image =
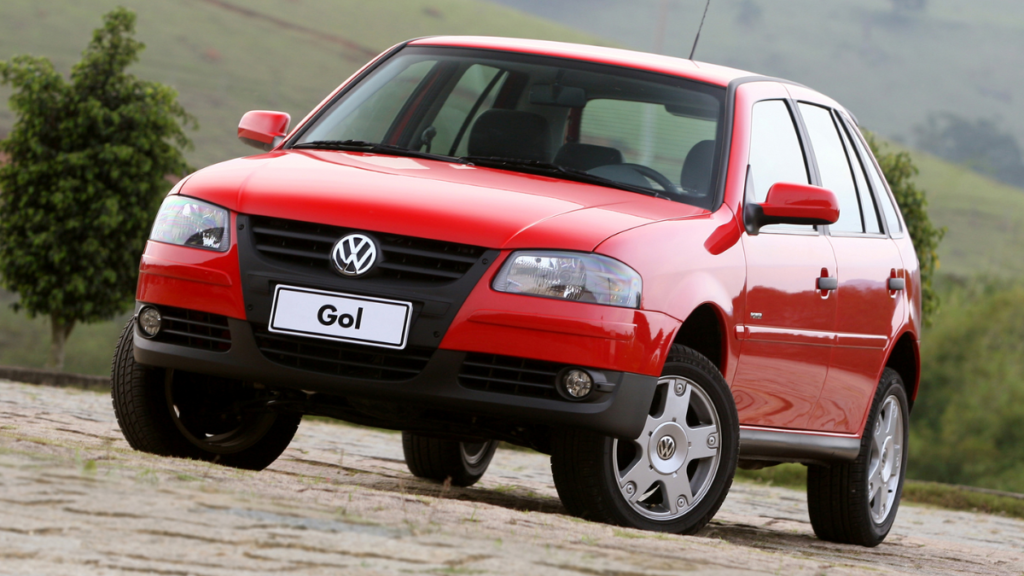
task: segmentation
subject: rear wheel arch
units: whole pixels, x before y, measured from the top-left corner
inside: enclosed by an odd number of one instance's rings
[[[698,352],[710,360],[719,370],[722,374],[726,373],[726,365],[728,357],[725,326],[723,316],[717,307],[710,303],[704,303],[693,310],[677,331],[673,343],[684,346]]]
[[[920,372],[920,360],[918,343],[913,334],[908,331],[903,333],[897,340],[890,352],[886,362],[886,367],[893,369],[898,373],[905,384],[910,408],[912,408],[919,388]]]

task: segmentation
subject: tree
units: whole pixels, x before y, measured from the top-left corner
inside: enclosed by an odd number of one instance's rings
[[[865,132],[865,136],[877,160],[899,206],[913,243],[920,265],[922,297],[922,312],[926,325],[930,324],[933,314],[937,312],[940,304],[938,296],[933,286],[934,273],[939,268],[938,246],[946,232],[945,228],[936,228],[932,223],[927,213],[927,201],[925,193],[911,181],[919,172],[907,151],[888,152],[886,146],[878,142],[870,132]]]
[[[10,162],[0,168],[0,285],[19,294],[15,309],[24,309],[30,316],[49,315],[52,333],[50,364],[60,370],[63,366],[65,342],[77,322],[92,322],[110,318],[128,308],[137,282],[138,255],[142,251],[155,210],[168,185],[165,176],[189,170],[182,152],[192,146],[183,129],[198,125],[177,101],[177,93],[170,87],[136,78],[125,70],[137,60],[145,45],[134,39],[135,13],[119,7],[104,16],[103,26],[95,31],[81,61],[73,66],[69,81],[59,74],[48,59],[22,55],[0,63],[0,82],[14,89],[9,105],[18,118],[10,134],[0,145]]]

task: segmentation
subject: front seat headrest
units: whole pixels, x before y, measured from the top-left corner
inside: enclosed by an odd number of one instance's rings
[[[707,195],[710,191],[715,147],[715,140],[703,140],[694,145],[687,154],[681,173],[680,186],[701,196]]]
[[[485,112],[478,117],[472,128],[468,144],[468,153],[472,156],[483,156],[526,160],[549,161],[550,140],[548,122],[544,117],[530,112],[498,109],[493,109]]]

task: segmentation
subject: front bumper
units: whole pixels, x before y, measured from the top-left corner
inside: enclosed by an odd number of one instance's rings
[[[164,308],[175,307],[177,315],[216,314],[216,325],[230,332],[196,347],[185,330],[170,341],[148,340],[135,331],[135,358],[141,364],[192,371],[343,398],[406,405],[414,415],[419,408],[472,417],[491,416],[517,426],[534,424],[577,427],[634,439],[642,430],[664,359],[680,322],[666,315],[655,312],[500,293],[490,289],[491,281],[508,252],[374,233],[384,251],[395,251],[387,262],[393,269],[363,278],[344,278],[331,271],[321,253],[347,230],[329,226],[233,214],[234,244],[228,252],[217,253],[149,241],[142,262],[137,300]],[[413,307],[408,346],[404,351],[386,351],[370,346],[342,346],[311,338],[284,340],[266,332],[277,284],[409,301]],[[571,402],[551,393],[530,395],[516,385],[520,377],[503,377],[500,367],[487,376],[487,356],[520,362],[524,378],[543,363],[553,392],[553,371],[570,366],[587,368],[608,383],[584,402]],[[422,261],[402,259],[423,255],[440,258],[424,268]],[[475,363],[479,380],[466,376],[466,367]],[[445,274],[450,277],[432,281],[425,273]]]
[[[261,350],[252,323],[227,317],[231,345],[227,351],[207,350],[143,338],[135,325],[134,352],[136,361],[145,365],[178,369],[256,382],[267,386],[307,391],[348,398],[380,401],[426,410],[432,409],[481,418],[493,417],[525,426],[539,425],[578,427],[617,437],[635,438],[641,433],[657,384],[657,377],[625,372],[598,370],[608,384],[589,401],[573,402],[558,398],[540,398],[472,389],[459,383],[467,352],[443,349],[433,351],[424,368],[414,377],[403,380],[369,380],[333,375],[281,365],[268,359]]]

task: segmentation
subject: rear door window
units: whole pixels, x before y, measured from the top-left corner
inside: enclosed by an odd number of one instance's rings
[[[902,237],[903,233],[902,225],[898,216],[892,199],[878,171],[872,155],[867,150],[859,136],[855,134],[852,138],[865,167],[866,172],[877,197],[890,234],[894,238]]]
[[[829,109],[800,102],[799,107],[810,139],[821,180],[821,185],[835,194],[839,203],[840,211],[839,220],[829,226],[830,232],[849,233],[861,233],[865,231],[861,208],[849,160],[831,113]]]
[[[857,137],[851,133],[849,125],[836,114],[835,119],[840,128],[840,133],[851,164],[863,213],[865,230],[869,234],[882,234],[883,230],[880,220],[874,196],[867,182],[867,171],[864,159],[855,150],[851,140]]]

